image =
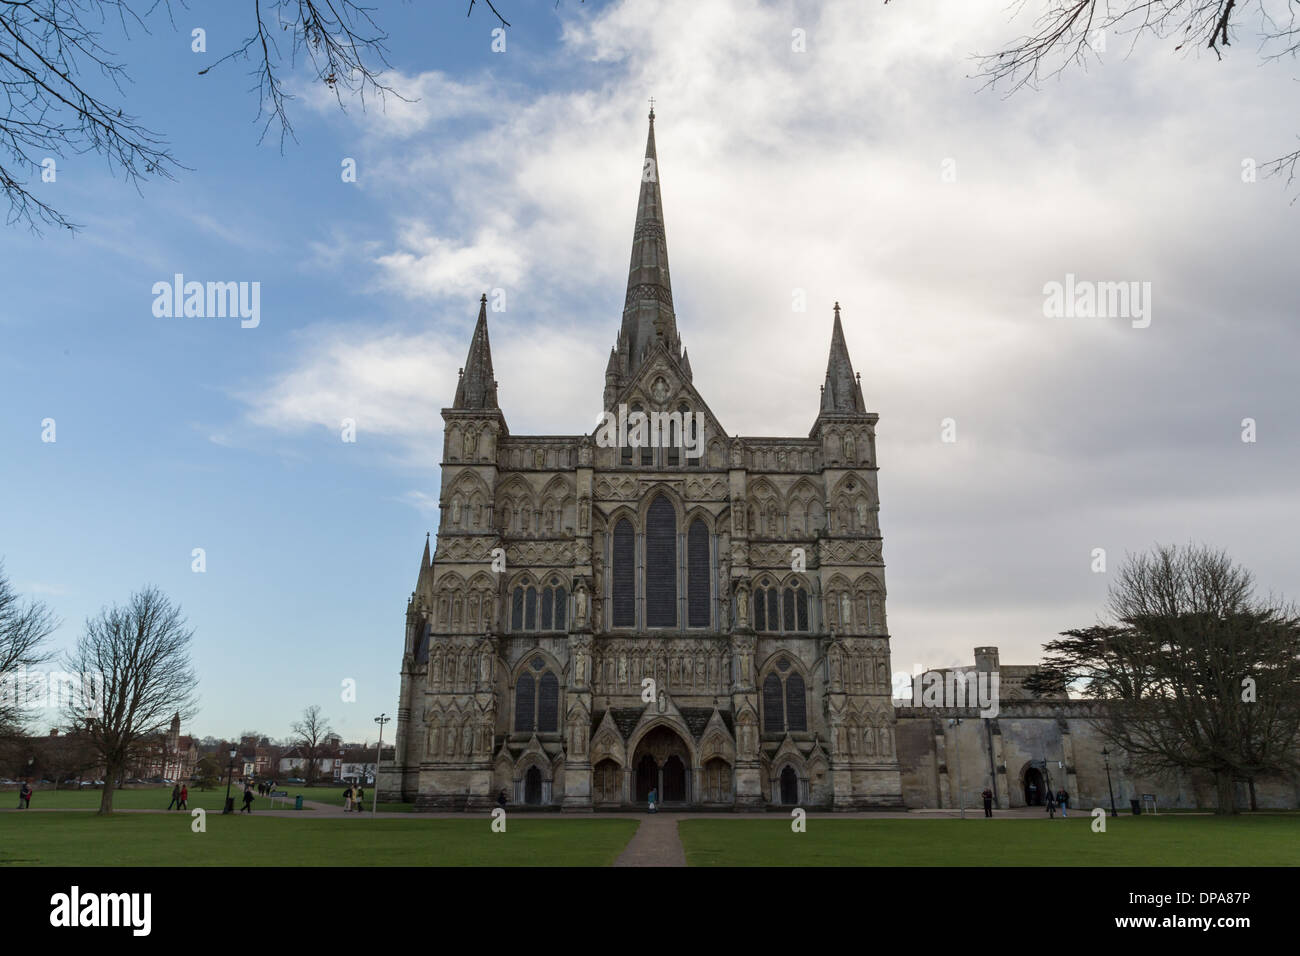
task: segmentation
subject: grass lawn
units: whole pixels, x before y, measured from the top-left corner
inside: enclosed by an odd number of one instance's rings
[[[635,832],[636,820],[559,820],[509,819],[506,833],[492,833],[487,814],[460,820],[424,819],[401,820],[304,817],[285,818],[208,814],[206,833],[192,833],[189,815],[126,814],[105,818],[83,813],[13,813],[0,814],[0,865],[117,866],[153,865],[168,866],[218,865],[223,866],[307,865],[320,866],[410,865],[419,866],[573,865],[602,866],[611,864]]]
[[[1213,816],[1145,816],[1108,818],[1106,833],[1093,833],[1089,816],[1052,820],[858,820],[808,819],[806,833],[792,833],[790,820],[694,819],[681,821],[679,831],[689,866],[945,866],[1065,865],[1076,866],[1300,866],[1300,817],[1276,815],[1220,819]]]
[[[31,809],[99,809],[103,791],[89,788],[82,790],[42,790],[34,792],[31,804]],[[171,799],[171,787],[145,789],[123,789],[115,791],[113,801],[114,809],[152,809],[165,810]],[[224,807],[225,789],[223,785],[220,789],[201,791],[193,787],[189,788],[187,805],[190,809],[201,808],[211,811],[219,811]],[[9,802],[0,804],[0,816],[17,807],[17,795],[15,791],[10,798],[10,794],[2,794]],[[253,809],[270,809],[270,799],[255,795]],[[242,791],[232,787],[231,793],[238,809],[242,804]],[[281,799],[275,809],[293,809],[292,795],[295,791],[290,791],[291,797],[287,803]],[[303,791],[305,799],[316,799],[320,798]]]

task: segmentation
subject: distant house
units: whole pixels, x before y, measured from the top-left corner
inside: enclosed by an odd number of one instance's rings
[[[127,777],[136,777],[144,779],[161,778],[179,781],[188,781],[193,777],[200,755],[197,743],[193,737],[180,735],[180,714],[174,714],[168,733],[153,741],[145,743]]]
[[[361,783],[367,785],[374,785],[376,764],[375,762],[376,752],[375,748],[364,745],[348,745],[341,759],[339,781],[346,783]],[[391,760],[393,753],[392,748],[384,748],[383,759]]]

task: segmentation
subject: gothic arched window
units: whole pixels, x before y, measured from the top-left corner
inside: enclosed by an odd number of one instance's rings
[[[635,627],[635,535],[631,522],[624,517],[615,526],[612,545],[612,577],[613,627]]]
[[[677,623],[676,515],[674,507],[667,498],[661,495],[654,500],[647,513],[645,539],[646,621],[647,627],[674,627]]]
[[[530,586],[525,593],[525,630],[531,631],[537,629],[537,592],[535,588]]]
[[[764,732],[782,732],[784,728],[783,686],[780,678],[774,673],[770,673],[764,681],[762,699],[764,714],[763,724]]]
[[[791,673],[786,681],[785,690],[786,716],[787,726],[790,731],[806,731],[806,698],[804,681],[798,673]]]
[[[524,628],[524,589],[517,586],[513,592],[512,598],[511,629],[518,632]]]
[[[687,543],[688,597],[688,627],[708,627],[710,623],[710,545],[708,528],[703,520],[698,518],[690,524]]]
[[[557,675],[548,668],[544,658],[539,655],[532,658],[516,683],[514,727],[515,732],[556,733],[559,729],[559,685]]]
[[[559,690],[558,681],[554,673],[547,672],[541,677],[536,728],[538,732],[558,732]]]
[[[531,673],[523,673],[516,684],[515,705],[515,717],[514,728],[516,732],[527,732],[533,730],[535,718],[535,682]]]
[[[754,627],[758,631],[793,633],[810,631],[807,590],[800,581],[793,581],[782,590],[765,577],[754,590]]]
[[[510,628],[514,632],[565,630],[567,623],[567,592],[558,578],[552,578],[549,583],[540,593],[540,620],[538,614],[538,589],[525,580],[515,587],[512,593]]]
[[[795,670],[789,658],[783,655],[777,662],[774,670],[764,679],[762,696],[763,708],[763,728],[765,733],[802,732],[807,730],[806,684],[802,676]]]
[[[554,630],[564,631],[567,626],[567,590],[560,584],[559,579],[552,579],[551,583],[552,587],[548,589],[548,593],[554,592]]]

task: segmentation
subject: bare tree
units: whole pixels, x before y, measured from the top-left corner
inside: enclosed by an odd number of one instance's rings
[[[1003,83],[1013,91],[1056,76],[1069,67],[1087,68],[1090,63],[1100,62],[1108,43],[1130,52],[1144,36],[1174,43],[1174,51],[1208,50],[1221,60],[1249,17],[1249,39],[1263,62],[1296,57],[1300,50],[1300,20],[1294,0],[1017,0],[1011,8],[1018,12],[1030,3],[1041,9],[1030,34],[1021,37],[996,53],[978,55],[980,73],[991,87]],[[1284,174],[1290,184],[1296,177],[1300,154],[1300,148],[1262,165],[1268,175]]]
[[[1097,726],[1107,740],[1124,750],[1141,769],[1152,772],[1178,770],[1209,773],[1215,779],[1219,813],[1235,813],[1235,781],[1246,780],[1253,787],[1256,776],[1287,773],[1300,768],[1300,617],[1293,605],[1255,598],[1252,575],[1221,552],[1198,546],[1157,548],[1151,553],[1127,558],[1111,588],[1107,606],[1113,621],[1070,631],[1045,646],[1048,656],[1041,675],[1028,684],[1033,691],[1080,684],[1085,695],[1110,704]]]
[[[45,640],[60,624],[44,603],[34,600],[23,602],[14,590],[0,560],[0,732],[15,733],[30,717],[31,705],[28,699],[29,683],[26,670],[48,661],[51,655],[44,648]]]
[[[99,814],[112,813],[113,782],[119,779],[147,741],[166,730],[176,712],[184,720],[192,717],[197,700],[194,694],[196,678],[190,663],[189,650],[193,635],[177,606],[154,587],[145,587],[122,606],[113,605],[87,621],[85,632],[68,658],[68,669],[82,675],[92,675],[98,684],[96,692],[75,695],[65,708],[65,718],[72,728],[87,735],[105,765],[105,784]]]
[[[32,190],[31,180],[48,172],[47,160],[95,152],[137,189],[143,181],[156,177],[172,179],[185,167],[173,156],[163,135],[126,110],[124,85],[130,81],[126,64],[107,49],[105,31],[111,27],[115,38],[128,40],[133,30],[147,31],[147,20],[161,9],[171,14],[171,0],[0,0],[0,192],[9,202],[7,224],[23,223],[38,234],[42,223],[75,231],[77,225]],[[380,78],[387,66],[385,36],[372,19],[370,9],[353,0],[246,0],[253,18],[245,39],[199,72],[203,74],[228,61],[248,60],[258,96],[257,120],[263,120],[261,139],[277,126],[281,142],[292,134],[284,76],[304,63],[312,82],[324,83],[342,101],[342,92],[356,93],[365,105],[366,97],[394,92]]]
[[[318,705],[312,705],[304,710],[302,720],[294,723],[291,728],[293,745],[297,748],[306,760],[305,776],[309,786],[314,782],[318,771],[317,761],[327,751],[327,741],[334,733]]]

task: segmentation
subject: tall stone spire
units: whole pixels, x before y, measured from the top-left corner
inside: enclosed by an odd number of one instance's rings
[[[837,301],[834,306],[834,321],[826,377],[822,392],[821,412],[865,413],[866,409],[860,383],[856,378],[849,355],[841,323],[840,306]]]
[[[432,563],[431,559],[429,535],[426,533],[426,540],[422,557],[415,591],[418,596],[425,597],[432,596]]]
[[[677,330],[673,305],[654,129],[654,108],[649,112],[649,126],[635,222],[623,319],[617,346],[620,379],[625,381],[636,373],[649,349],[659,341],[680,364],[682,350]]]
[[[479,315],[471,342],[465,366],[461,371],[453,405],[453,409],[498,409],[496,383],[493,371],[487,323],[486,294],[482,294]]]

